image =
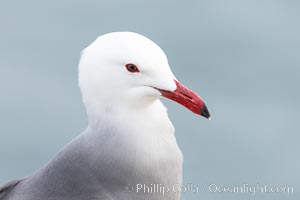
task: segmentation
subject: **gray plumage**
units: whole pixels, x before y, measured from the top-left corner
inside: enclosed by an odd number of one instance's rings
[[[3,200],[8,198],[9,195],[11,195],[11,191],[15,188],[15,186],[19,184],[23,179],[18,179],[20,180],[15,180],[11,181],[4,185],[0,187],[0,200],[2,200],[3,198]]]
[[[167,149],[163,147],[164,145],[156,142],[152,149],[147,146],[143,149],[140,145],[134,145],[132,138],[126,142],[124,131],[122,127],[116,128],[113,124],[105,123],[100,123],[95,131],[88,130],[82,133],[68,144],[47,164],[33,175],[20,180],[9,183],[2,188],[0,194],[0,200],[126,200],[141,199],[145,200],[149,199],[172,199],[174,195],[178,197],[179,193],[173,193],[167,194],[162,198],[162,194],[128,192],[126,189],[127,184],[133,185],[141,183],[149,185],[158,182],[166,185],[171,183],[174,184],[181,181],[176,175],[177,171],[181,169],[181,160],[177,160],[177,156],[182,156],[175,146]],[[167,159],[162,155],[158,155],[164,152],[173,154],[177,152],[176,157],[171,156]],[[139,136],[135,136],[138,141],[143,141],[144,135]],[[138,152],[144,155],[144,159],[138,159]],[[145,140],[149,140],[151,137]]]

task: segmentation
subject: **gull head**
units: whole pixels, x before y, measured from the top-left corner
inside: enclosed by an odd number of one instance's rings
[[[203,116],[209,119],[210,115],[201,97],[183,85],[176,79],[169,66],[167,57],[161,48],[151,40],[139,34],[130,32],[115,32],[100,36],[95,41],[82,51],[81,58],[79,64],[79,83],[86,108],[94,110],[102,109],[109,110],[126,108],[133,109],[143,109],[163,96],[179,103],[195,113]]]

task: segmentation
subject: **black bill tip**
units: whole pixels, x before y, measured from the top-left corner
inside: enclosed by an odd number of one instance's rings
[[[204,104],[202,109],[201,110],[201,114],[200,115],[208,119],[209,121],[211,118],[211,117],[206,105]]]

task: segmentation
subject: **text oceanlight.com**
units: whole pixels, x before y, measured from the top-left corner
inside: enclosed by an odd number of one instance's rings
[[[268,185],[262,185],[258,183],[258,184],[253,185],[243,183],[245,184],[237,185],[227,185],[210,184],[208,190],[212,193],[223,193],[242,194],[247,194],[254,195],[258,193],[273,193],[271,194],[279,193],[277,194],[282,193],[291,194],[294,192],[294,188],[292,186],[288,186]]]
[[[294,194],[294,186],[276,185],[267,185],[256,183],[258,184],[247,184],[247,183],[236,185],[227,185],[215,184],[213,183],[206,186],[201,187],[191,183],[185,185],[176,184],[171,186],[167,186],[160,184],[143,184],[127,185],[125,188],[126,191],[129,192],[143,193],[152,194],[158,193],[164,195],[171,192],[182,193],[195,193],[206,192],[218,194],[222,193],[239,194],[254,195],[259,193],[270,194]]]

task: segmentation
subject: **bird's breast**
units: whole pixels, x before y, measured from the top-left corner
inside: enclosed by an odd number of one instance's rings
[[[164,187],[172,187],[181,183],[182,169],[182,155],[175,138],[174,133],[174,128],[168,117],[164,108],[159,106],[147,112],[141,114],[135,113],[130,113],[125,117],[119,118],[114,122],[110,121],[101,123],[103,126],[98,129],[100,133],[94,138],[90,140],[98,149],[93,157],[97,157],[98,174],[101,174],[103,180],[116,180],[109,182],[116,184],[118,188],[124,188],[128,185],[136,189],[138,186],[149,187],[158,184]],[[169,193],[175,200],[174,196],[178,197],[179,193]],[[143,193],[148,191],[140,191]]]

